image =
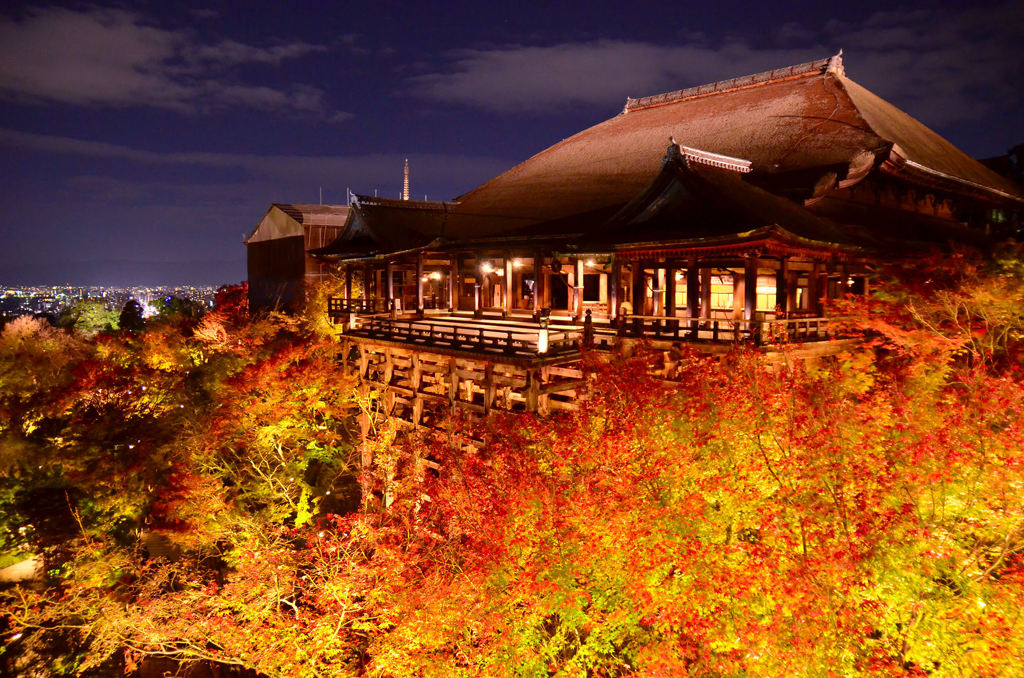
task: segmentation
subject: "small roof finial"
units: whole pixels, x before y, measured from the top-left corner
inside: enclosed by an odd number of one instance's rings
[[[666,154],[662,162],[662,167],[674,160],[681,160],[685,162],[685,157],[683,154],[681,146],[676,142],[673,134],[669,138],[670,143],[666,150]]]
[[[827,71],[840,76],[845,76],[845,71],[842,57],[843,51],[841,48],[837,54],[829,58],[827,69]]]
[[[407,201],[410,199],[409,179],[409,161],[407,157],[404,161],[404,179],[402,196],[402,200]]]

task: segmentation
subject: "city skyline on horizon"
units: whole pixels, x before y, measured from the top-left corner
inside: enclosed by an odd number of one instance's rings
[[[626,11],[618,4],[598,2],[581,14],[570,4],[418,8],[395,3],[338,10],[336,4],[309,2],[302,9],[225,2],[169,8],[157,3],[88,5],[17,2],[0,11],[0,137],[8,234],[0,259],[0,280],[6,284],[231,284],[245,279],[244,239],[272,202],[345,204],[348,192],[396,197],[401,193],[403,160],[410,159],[413,198],[451,199],[572,134],[617,114],[626,96],[644,96],[791,65],[843,51],[848,76],[918,118],[974,157],[996,156],[1024,140],[1024,103],[1018,93],[1024,66],[1013,58],[1024,21],[1024,7],[1015,2],[988,2],[966,9],[956,3],[868,2],[852,7],[756,6],[731,1],[672,8],[642,2]]]

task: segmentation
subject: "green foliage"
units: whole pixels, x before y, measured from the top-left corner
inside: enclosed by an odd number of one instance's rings
[[[162,319],[178,318],[179,319],[198,319],[206,312],[206,308],[200,303],[190,299],[173,296],[166,296],[155,299],[152,303],[158,317]]]
[[[87,300],[80,300],[64,311],[58,321],[58,326],[71,328],[87,337],[91,337],[100,332],[116,331],[119,327],[120,314],[116,311],[108,308],[106,302],[98,299],[91,299]]]

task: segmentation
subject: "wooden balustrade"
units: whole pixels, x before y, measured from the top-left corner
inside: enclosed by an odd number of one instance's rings
[[[733,342],[740,341],[752,341],[758,344],[770,344],[788,342],[801,342],[827,340],[831,337],[827,319],[818,317],[765,320],[746,320],[707,318],[649,316],[631,315],[619,319],[615,326],[617,335],[685,341]]]
[[[531,327],[519,324],[469,323],[440,319],[418,320],[373,317],[347,332],[351,336],[387,341],[394,341],[416,346],[453,349],[496,354],[526,356],[554,356],[568,354],[579,350],[582,339],[582,332],[573,330],[556,330]]]
[[[377,315],[385,310],[380,299],[348,299],[333,297],[328,300],[328,314],[335,322],[353,317],[354,323],[345,331],[356,336],[409,343],[524,356],[555,355],[577,351],[583,346],[609,346],[618,337],[644,337],[656,340],[722,343],[747,341],[758,344],[801,343],[832,339],[828,319],[819,317],[794,317],[752,321],[736,319],[627,315],[611,323],[595,321],[589,316],[579,325],[556,324],[543,328],[525,319],[508,321],[496,319],[463,318],[451,315],[388,317]],[[438,311],[430,301],[425,299],[426,311]],[[546,332],[546,342],[541,336]]]
[[[345,314],[356,313],[360,313],[364,314],[371,313],[384,312],[384,307],[383,300],[374,298],[368,299],[349,299],[341,297],[329,297],[327,307],[328,316],[334,321],[344,318]]]

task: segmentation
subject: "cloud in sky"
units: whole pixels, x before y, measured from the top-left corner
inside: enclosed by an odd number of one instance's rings
[[[329,109],[322,90],[302,83],[280,89],[233,79],[230,69],[243,64],[276,65],[330,49],[326,46],[297,41],[259,47],[229,40],[204,45],[192,31],[168,29],[149,24],[138,13],[117,9],[90,8],[81,10],[51,7],[31,9],[20,19],[0,18],[0,96],[13,101],[115,107],[144,106],[188,112],[234,106],[312,114],[337,122],[350,116]]]
[[[697,83],[744,74],[751,69],[759,70],[765,57],[786,64],[806,59],[809,54],[820,54],[823,48],[814,50],[777,48],[769,50],[757,50],[742,42],[731,42],[715,48],[700,45],[666,46],[632,41],[600,40],[587,43],[567,43],[543,47],[515,46],[490,50],[461,50],[453,54],[454,60],[447,72],[415,76],[411,82],[414,93],[432,100],[463,104],[495,111],[543,112],[576,104],[606,105],[629,96],[639,96],[679,88],[681,83]]]
[[[466,190],[490,178],[507,167],[507,160],[494,157],[433,153],[408,154],[386,153],[317,156],[198,152],[157,152],[116,144],[51,135],[44,135],[0,128],[0,147],[39,152],[77,156],[98,160],[109,159],[152,166],[183,166],[223,170],[240,170],[247,179],[236,184],[239,193],[261,196],[271,195],[280,200],[296,200],[289,197],[297,187],[305,186],[307,195],[312,195],[318,185],[329,183],[359,191],[371,190],[375,186],[399,186],[404,159],[409,158],[417,194],[421,189],[416,177],[429,177],[431,186]],[[114,199],[132,196],[163,201],[175,198],[224,197],[223,188],[161,182],[142,182],[136,179],[121,179],[90,176],[68,184],[68,188],[84,188],[98,199]],[[453,196],[434,194],[432,199],[446,199]],[[258,187],[251,182],[261,182]]]
[[[827,56],[844,47],[850,76],[916,115],[927,113],[930,124],[982,118],[990,110],[1016,105],[1024,72],[1024,60],[1019,58],[1024,4],[1013,0],[995,6],[954,9],[879,11],[858,24],[831,21],[821,31],[794,23],[784,24],[766,45],[733,38],[714,45],[698,36],[681,45],[668,46],[637,41],[605,40],[536,46],[515,45],[489,49],[452,51],[444,68],[410,78],[411,93],[424,99],[500,112],[524,112],[538,114],[579,104],[609,106],[629,96],[641,96],[707,83]]]

